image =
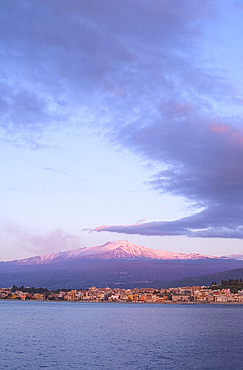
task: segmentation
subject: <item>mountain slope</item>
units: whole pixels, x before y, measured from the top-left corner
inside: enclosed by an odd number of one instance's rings
[[[45,255],[28,258],[20,260],[11,261],[11,263],[17,264],[30,265],[52,263],[62,262],[79,259],[104,259],[135,258],[144,258],[168,260],[195,260],[209,258],[216,258],[218,257],[197,254],[195,253],[188,254],[184,253],[178,253],[153,249],[135,245],[136,244],[131,243],[126,240],[110,242],[108,242],[103,245],[95,247],[86,248],[82,248],[75,250],[68,251],[56,253],[50,253]]]
[[[122,259],[84,259],[53,263],[30,265],[18,265],[14,264],[0,263],[0,287],[10,287],[15,284],[17,286],[25,285],[23,286],[47,287],[48,289],[69,288],[77,289],[81,288],[85,289],[92,286],[103,287],[109,286],[110,287],[130,288],[141,287],[163,287],[168,286],[164,283],[170,281],[174,287],[174,282],[185,278],[189,278],[218,273],[228,270],[243,268],[243,261],[219,259],[181,260],[141,259],[138,258]],[[188,285],[190,282],[178,283]],[[205,281],[201,282],[204,286]],[[210,280],[214,278],[210,277]]]
[[[127,288],[147,286],[156,287],[161,287],[166,286],[165,282],[172,281],[176,281],[186,278],[191,278],[203,275],[213,274],[232,269],[243,268],[243,261],[225,258],[220,258],[195,254],[188,254],[168,252],[137,246],[127,241],[119,241],[117,242],[109,242],[101,246],[90,248],[82,248],[77,250],[50,254],[16,261],[4,262],[0,262],[0,287],[9,287],[13,285],[23,286],[47,287],[48,289],[69,288],[81,288],[85,289],[91,286],[103,287],[107,286],[114,287]]]

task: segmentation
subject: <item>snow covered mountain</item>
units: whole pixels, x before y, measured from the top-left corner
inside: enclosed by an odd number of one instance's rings
[[[72,260],[87,259],[110,259],[133,258],[139,258],[167,260],[187,260],[214,259],[219,257],[210,256],[193,253],[188,254],[184,253],[178,253],[147,248],[146,247],[138,246],[125,240],[120,241],[110,241],[101,246],[81,248],[80,249],[62,252],[45,254],[45,255],[28,258],[19,260],[11,261],[11,263],[24,265],[47,264],[51,263],[64,262]]]
[[[51,253],[40,256],[19,260],[4,262],[0,262],[0,276],[1,286],[11,287],[14,283],[17,286],[25,286],[46,287],[49,289],[57,289],[61,288],[74,289],[86,289],[91,286],[106,287],[121,287],[125,288],[144,287],[165,287],[168,281],[176,280],[204,275],[209,275],[235,269],[243,269],[243,261],[224,257],[215,257],[206,255],[194,254],[176,253],[141,247],[124,240],[123,241],[109,242],[100,246],[56,253]]]

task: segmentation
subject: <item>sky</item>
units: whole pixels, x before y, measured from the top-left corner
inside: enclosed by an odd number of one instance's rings
[[[243,254],[243,71],[243,51],[241,37],[243,33],[243,0],[1,0],[0,5],[0,169],[1,173],[0,190],[1,195],[0,220],[0,260],[19,259],[47,253],[101,245],[108,241],[126,239],[136,244],[168,251],[218,255]]]

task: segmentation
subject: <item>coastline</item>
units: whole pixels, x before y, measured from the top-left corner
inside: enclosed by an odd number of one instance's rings
[[[92,301],[70,300],[47,300],[49,299],[44,300],[30,299],[26,300],[8,299],[0,299],[0,302],[28,302],[55,303],[53,302],[60,303],[77,303],[77,304],[81,303],[104,304],[117,304],[142,305],[146,304],[153,305],[184,305],[188,306],[195,305],[224,305],[239,306],[243,305],[243,302],[174,302],[170,301],[164,302],[134,302],[126,301],[128,302],[118,301],[111,301],[113,302],[105,301]]]

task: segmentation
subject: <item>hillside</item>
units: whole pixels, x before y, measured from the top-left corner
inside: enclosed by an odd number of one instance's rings
[[[196,276],[194,277],[189,277],[178,280],[169,281],[157,282],[155,283],[155,287],[162,286],[166,288],[172,287],[187,286],[210,286],[212,282],[217,282],[217,284],[220,284],[222,280],[237,279],[242,279],[243,281],[243,268],[238,268],[236,269],[228,270],[213,274]]]
[[[123,258],[119,259],[83,259],[64,262],[30,265],[18,265],[14,264],[0,263],[0,278],[1,286],[6,287],[10,287],[14,284],[18,286],[24,285],[24,286],[47,287],[48,289],[69,288],[87,288],[91,286],[103,287],[107,286],[112,287],[130,288],[135,287],[149,286],[160,287],[167,281],[173,281],[185,278],[195,277],[207,274],[213,274],[232,269],[243,268],[243,261],[218,259],[186,260],[167,260],[143,258],[132,258],[128,259]],[[202,284],[206,284],[203,280]]]

